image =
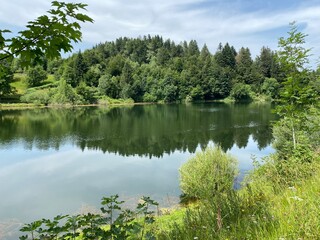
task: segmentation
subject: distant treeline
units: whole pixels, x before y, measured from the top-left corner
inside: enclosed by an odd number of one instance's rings
[[[260,54],[253,60],[249,48],[242,48],[238,51],[227,43],[218,45],[216,52],[212,55],[205,44],[200,50],[196,40],[177,44],[169,39],[165,40],[160,36],[152,36],[148,35],[140,38],[120,38],[111,42],[100,43],[91,49],[79,52],[66,59],[59,59],[51,61],[44,60],[42,66],[35,66],[38,73],[43,69],[46,73],[54,74],[56,81],[66,82],[68,86],[61,84],[60,88],[51,84],[50,88],[55,87],[55,91],[47,92],[41,91],[40,100],[59,102],[62,95],[70,95],[63,102],[68,102],[68,98],[72,102],[93,103],[106,96],[116,99],[132,99],[136,102],[167,102],[184,101],[213,100],[230,97],[236,100],[248,100],[257,95],[263,94],[272,98],[277,98],[282,83],[286,77],[279,60],[276,52],[267,47],[262,47]],[[31,75],[33,69],[28,69],[28,78],[29,87],[41,86],[41,81],[34,81],[35,74]],[[33,91],[28,91],[22,100],[26,103],[38,98]],[[18,59],[13,64],[13,71],[19,71]],[[71,86],[74,91],[71,95],[72,90],[67,87]],[[50,96],[42,96],[46,93]]]

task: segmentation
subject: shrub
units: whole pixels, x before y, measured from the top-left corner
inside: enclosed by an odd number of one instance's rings
[[[71,105],[77,104],[81,104],[84,102],[82,97],[76,93],[76,91],[70,86],[72,85],[67,84],[65,80],[61,78],[59,86],[58,85],[56,94],[53,95],[50,101],[53,104],[73,104]]]
[[[181,190],[186,194],[192,197],[195,197],[202,200],[209,200],[221,193],[229,192],[233,190],[234,179],[235,179],[237,173],[236,166],[236,160],[232,157],[224,152],[219,148],[207,148],[205,151],[198,153],[180,168],[180,182]]]
[[[274,138],[273,147],[277,150],[277,154],[284,159],[294,156],[298,157],[304,161],[310,161],[307,152],[310,152],[316,150],[320,143],[319,137],[320,135],[320,119],[319,115],[320,111],[316,107],[306,108],[305,112],[300,114],[294,118],[286,116],[275,124],[273,128],[273,134]],[[297,156],[298,153],[301,156]]]
[[[204,93],[201,87],[202,86],[197,85],[196,87],[192,88],[189,94],[189,95],[193,101],[196,100],[203,100],[204,96]]]
[[[114,99],[107,96],[104,96],[98,100],[98,104],[101,105],[129,105],[134,104],[134,100],[129,98],[130,99]]]
[[[252,91],[250,85],[245,84],[241,83],[238,83],[234,85],[231,91],[230,96],[235,99],[236,102],[243,101],[248,101],[252,100]]]
[[[76,89],[76,93],[82,97],[84,101],[84,103],[88,104],[97,103],[97,99],[98,91],[97,92],[96,88],[90,87],[85,84],[86,83],[82,81]]]
[[[143,101],[146,102],[157,102],[157,97],[154,95],[150,93],[145,93],[143,97]]]
[[[21,102],[27,103],[42,104],[46,105],[49,103],[50,97],[49,91],[45,90],[38,90],[36,91],[32,90],[34,91],[29,91],[20,98]]]
[[[195,221],[201,224],[207,222],[212,222],[209,227],[213,230],[219,232],[223,227],[223,222],[228,220],[233,214],[233,208],[238,209],[237,204],[237,196],[234,189],[234,180],[237,174],[236,165],[236,160],[228,154],[224,153],[221,149],[216,147],[217,148],[207,148],[205,151],[198,153],[180,168],[180,186],[185,195],[199,199],[202,203],[198,213],[207,218],[204,222],[200,222],[196,212],[190,213],[190,218],[188,221],[188,214],[185,221],[191,223]]]
[[[276,79],[272,78],[266,78],[262,86],[262,89],[261,89],[263,93],[273,98],[274,99],[278,98],[279,96],[280,85]]]

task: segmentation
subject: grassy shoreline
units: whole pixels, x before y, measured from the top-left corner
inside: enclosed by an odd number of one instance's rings
[[[310,178],[305,179],[299,183],[276,190],[272,190],[273,186],[268,185],[268,183],[260,188],[260,194],[255,190],[244,188],[238,191],[243,201],[247,205],[242,205],[241,212],[238,220],[231,224],[220,230],[219,239],[314,239],[320,239],[319,228],[320,218],[319,214],[320,208],[319,204],[320,180],[320,168],[319,163],[316,163],[315,170]],[[189,211],[198,212],[197,208],[201,209],[202,203],[197,207],[194,205],[178,208],[171,211],[165,215],[156,217],[153,228],[160,232],[160,236],[168,234],[172,236],[172,232],[177,227],[172,223],[177,223],[181,229],[180,233],[191,227],[186,225],[187,213]],[[196,229],[194,237],[190,233],[185,235],[186,239],[192,239],[198,237],[198,234],[205,233],[207,226],[203,225],[202,229]],[[262,215],[259,208],[263,208],[266,212]],[[250,208],[256,210],[250,212]],[[161,237],[157,239],[166,239]],[[197,220],[192,223],[197,223]]]
[[[48,104],[50,105],[31,103],[0,103],[0,110],[22,109],[26,109],[49,108],[60,108],[81,107],[85,107],[94,106],[98,107],[119,106],[127,106],[144,105],[165,104],[169,104],[171,103],[155,102],[134,102],[129,100],[117,99],[111,99],[113,100],[103,101],[99,101],[98,103],[92,104]],[[204,103],[219,103],[232,104],[239,103],[229,98],[225,98],[227,99],[216,100],[202,101],[199,102]],[[266,100],[262,100],[262,101],[257,98],[250,102],[244,102],[247,103],[270,103],[271,101]],[[192,102],[195,103],[199,103],[197,102]]]
[[[65,104],[57,105],[59,104],[46,105],[42,104],[24,103],[0,103],[0,110],[24,109],[28,109],[47,108],[58,108],[87,107],[93,106],[98,107],[106,107],[123,106],[142,105],[147,105],[158,104],[156,103],[145,103],[141,102],[135,103],[123,103],[119,102],[119,103],[99,104],[100,103],[94,104],[83,104],[77,105]]]

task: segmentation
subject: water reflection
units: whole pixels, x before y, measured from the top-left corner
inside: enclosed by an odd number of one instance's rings
[[[17,111],[2,111],[0,115],[0,146],[6,147],[20,140],[26,149],[31,149],[35,148],[45,150],[52,148],[58,149],[68,142],[74,144],[83,150],[86,148],[115,153],[125,156],[136,155],[161,157],[165,153],[171,153],[177,150],[183,151],[194,152],[198,145],[206,146],[210,140],[219,145],[225,150],[230,150],[235,143],[239,148],[247,147],[249,135],[256,141],[260,150],[270,144],[272,137],[270,129],[270,121],[275,118],[271,113],[271,106],[258,104],[240,105],[216,104],[192,104],[190,105],[154,105],[114,108],[110,109],[93,107],[87,108],[61,109],[44,109]]]
[[[71,213],[77,211],[82,200],[86,205],[99,206],[100,197],[119,193],[122,197],[133,198],[139,193],[140,196],[144,195],[148,195],[158,199],[167,195],[174,196],[179,196],[178,175],[177,170],[186,157],[181,153],[176,153],[174,159],[168,155],[164,155],[163,159],[150,159],[147,157],[132,156],[124,158],[115,154],[102,154],[98,152],[87,150],[83,153],[69,146],[65,146],[58,152],[47,152],[46,154],[25,152],[26,160],[21,159],[10,165],[2,165],[0,171],[0,180],[4,183],[5,179],[10,179],[9,184],[1,184],[0,190],[2,198],[0,202],[1,215],[0,220],[4,215],[8,219],[21,218],[31,221],[38,218],[53,216],[60,213]]]

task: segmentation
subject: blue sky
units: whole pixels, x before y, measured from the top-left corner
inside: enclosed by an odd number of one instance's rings
[[[238,51],[242,46],[250,48],[253,56],[259,53],[262,46],[267,46],[273,49],[277,49],[278,37],[285,36],[290,22],[297,21],[300,26],[300,30],[309,35],[306,47],[313,48],[314,60],[320,55],[320,0],[156,0],[87,0],[88,8],[88,14],[95,20],[95,24],[83,24],[83,42],[75,46],[75,51],[90,47],[100,42],[111,41],[121,36],[136,37],[149,34],[153,35],[158,34],[177,42],[194,39],[198,41],[200,48],[206,42],[211,52],[215,52],[219,42],[232,44]],[[50,1],[44,0],[13,0],[2,2],[0,12],[0,28],[21,29],[27,21],[36,18],[50,8]]]

